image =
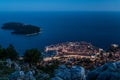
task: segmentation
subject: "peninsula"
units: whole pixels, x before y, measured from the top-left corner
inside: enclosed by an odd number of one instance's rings
[[[25,35],[39,33],[40,31],[40,27],[39,27],[32,25],[26,25],[22,23],[14,22],[10,22],[3,24],[2,29],[9,30],[14,30],[10,33],[14,34]]]

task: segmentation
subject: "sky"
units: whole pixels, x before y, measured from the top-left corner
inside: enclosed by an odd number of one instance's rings
[[[120,11],[120,0],[0,0],[0,11]]]

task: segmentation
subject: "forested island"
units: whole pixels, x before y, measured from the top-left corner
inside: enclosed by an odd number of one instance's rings
[[[4,23],[2,27],[2,29],[9,30],[14,30],[10,33],[15,34],[25,35],[38,33],[40,32],[40,27],[39,27],[32,25],[27,25],[22,23],[14,22],[7,22],[9,23]]]

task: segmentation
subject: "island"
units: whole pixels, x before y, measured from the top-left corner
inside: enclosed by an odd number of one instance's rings
[[[9,22],[2,25],[4,26],[0,27],[5,30],[12,30],[11,34],[12,33],[13,34],[26,35],[36,34],[40,32],[40,27],[32,25],[27,25],[22,23],[14,22]]]

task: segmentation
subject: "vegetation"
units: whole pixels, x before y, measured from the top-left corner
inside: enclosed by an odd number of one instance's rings
[[[53,78],[55,69],[57,69],[59,65],[59,62],[57,61],[50,64],[51,65],[48,64],[44,66],[40,65],[36,67],[40,70],[41,70],[46,73],[50,75],[51,78],[52,76]]]
[[[41,56],[41,54],[39,50],[35,48],[36,49],[29,49],[25,51],[24,56],[24,61],[28,63],[36,63],[40,60]]]
[[[36,26],[30,25],[26,25],[22,23],[11,22],[3,24],[2,29],[13,30],[12,34],[23,34],[23,35],[36,33],[40,32],[40,28]]]
[[[6,48],[2,48],[0,45],[0,80],[8,80],[9,76],[13,76],[12,73],[15,73],[18,68],[21,67],[22,70],[26,73],[27,70],[28,72],[30,68],[35,70],[38,71],[32,67],[36,67],[36,63],[41,59],[41,54],[39,50],[35,48],[33,49],[29,49],[25,51],[24,56],[23,63],[20,64],[20,61],[18,59],[18,54],[15,49],[13,45],[10,45]],[[27,65],[31,65],[29,67],[26,65],[27,66],[19,66],[24,64],[28,63],[30,63]],[[9,58],[11,62],[8,61],[7,63],[7,61]],[[39,77],[39,74],[37,74],[35,75]],[[19,75],[17,73],[13,75]],[[47,79],[48,78],[44,79],[47,80]],[[16,66],[18,67],[15,67]]]
[[[0,45],[0,58],[1,60],[5,60],[9,58],[12,60],[17,60],[19,56],[18,55],[18,54],[13,45],[10,44],[7,48],[2,48]],[[29,49],[25,51],[24,56],[24,61],[28,63],[37,63],[41,58],[41,53],[38,49],[34,48],[33,49]]]
[[[13,68],[10,68],[5,65],[1,64],[1,62],[0,62],[0,78],[2,77],[3,78],[3,77],[7,77],[8,75],[11,74],[12,72],[14,72],[14,69]],[[0,79],[0,80],[2,80]]]
[[[2,48],[0,44],[0,56],[2,52]]]
[[[18,56],[18,54],[15,49],[13,45],[10,45],[6,48],[2,48],[1,46],[0,51],[0,59],[4,60],[8,58],[10,58],[12,60],[17,60]]]

